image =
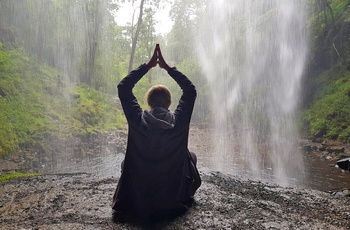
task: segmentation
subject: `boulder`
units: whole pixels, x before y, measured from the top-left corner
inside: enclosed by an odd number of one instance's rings
[[[338,154],[340,153],[344,153],[345,149],[344,147],[340,146],[329,146],[331,147],[327,147],[326,150],[327,152],[332,153]]]
[[[0,97],[3,97],[7,96],[6,92],[2,89],[0,87]]]
[[[337,161],[336,163],[338,167],[344,170],[349,170],[350,172],[350,157],[346,157],[348,158],[344,158]]]

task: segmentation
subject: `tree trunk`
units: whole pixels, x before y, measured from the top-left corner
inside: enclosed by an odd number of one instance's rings
[[[98,47],[99,31],[101,24],[101,23],[100,1],[99,0],[93,3],[95,4],[89,10],[88,2],[86,2],[85,6],[86,10],[85,14],[87,15],[86,42],[87,49],[85,65],[85,72],[84,76],[83,83],[87,83],[85,84],[92,86],[95,73],[95,63],[97,52]]]
[[[136,48],[137,43],[139,35],[140,30],[142,25],[143,9],[144,4],[145,0],[141,0],[140,6],[140,10],[139,15],[138,22],[136,26],[136,30],[135,34],[132,38],[132,42],[131,53],[129,63],[128,72],[130,72],[133,68],[133,64]]]

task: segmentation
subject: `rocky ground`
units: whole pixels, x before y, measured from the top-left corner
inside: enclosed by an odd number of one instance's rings
[[[333,160],[333,161],[343,157],[349,157],[350,155],[350,143],[343,143],[337,140],[331,140],[324,138],[312,138],[314,137],[308,138],[307,136],[307,138],[300,139],[299,144],[304,152],[307,152],[317,156],[321,158],[324,158],[329,160]]]
[[[50,175],[31,178],[11,180],[1,184],[0,193],[0,211],[1,215],[0,228],[5,230],[30,229],[350,229],[350,198],[343,196],[336,196],[319,191],[291,188],[283,188],[275,185],[251,181],[240,178],[229,177],[215,172],[202,173],[203,183],[196,195],[194,205],[186,214],[170,221],[157,222],[151,225],[143,225],[137,222],[117,223],[113,222],[110,206],[112,196],[117,182],[117,178],[97,178],[87,174]]]
[[[329,193],[309,189],[287,188],[271,184],[253,181],[234,176],[230,176],[200,168],[203,182],[195,197],[195,202],[192,208],[184,215],[170,221],[164,221],[145,226],[137,222],[117,223],[113,221],[110,205],[113,193],[117,184],[118,178],[114,177],[97,177],[87,173],[46,175],[30,178],[14,179],[0,184],[0,229],[116,229],[350,229],[350,199],[348,190],[340,192]],[[324,140],[313,140],[303,139],[300,144],[304,151],[332,161],[340,156],[349,154],[349,146],[341,143]],[[124,133],[111,134],[101,139],[90,140],[90,146],[80,143],[74,143],[70,148],[74,148],[87,154],[98,151],[98,146],[107,142],[120,148],[126,137]],[[196,152],[208,152],[211,145],[207,135],[199,129],[194,129],[190,141],[191,149]],[[16,155],[0,161],[0,171],[5,172],[21,168],[23,161],[20,156]]]

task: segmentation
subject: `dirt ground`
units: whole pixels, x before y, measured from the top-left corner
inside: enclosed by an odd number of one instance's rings
[[[146,226],[136,222],[116,223],[112,220],[112,211],[110,207],[111,200],[118,178],[99,178],[86,174],[48,175],[30,178],[10,180],[1,184],[0,191],[0,211],[1,215],[0,224],[0,229],[8,230],[27,229],[350,229],[350,198],[339,194],[331,194],[319,191],[293,188],[283,188],[275,185],[251,181],[240,178],[231,177],[215,172],[202,172],[203,183],[196,195],[193,207],[185,214],[170,221],[165,221]]]

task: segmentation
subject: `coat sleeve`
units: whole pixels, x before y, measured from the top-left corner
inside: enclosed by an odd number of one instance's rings
[[[140,106],[137,100],[132,91],[132,90],[135,85],[148,71],[149,70],[146,64],[143,64],[136,69],[132,71],[123,79],[121,81],[118,85],[118,95],[120,99],[126,118],[129,124],[139,124],[141,121],[142,108]]]
[[[168,72],[171,77],[175,80],[182,90],[182,95],[179,101],[179,103],[174,113],[176,117],[176,123],[180,123],[186,125],[190,123],[191,117],[193,110],[194,105],[197,94],[196,89],[192,82],[183,74],[174,67],[175,68],[171,68]]]

